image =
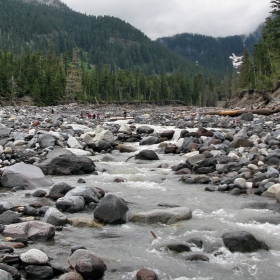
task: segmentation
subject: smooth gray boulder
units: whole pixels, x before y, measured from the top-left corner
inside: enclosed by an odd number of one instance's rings
[[[37,135],[37,140],[39,144],[42,149],[49,147],[51,147],[55,146],[56,142],[56,140],[52,135],[45,133]]]
[[[143,126],[140,126],[136,129],[137,133],[142,134],[142,133],[147,134],[153,133],[154,131],[154,129],[146,125],[141,125]]]
[[[133,213],[130,219],[131,222],[140,223],[145,223],[149,224],[153,223],[157,223],[172,224],[181,221],[190,219],[192,216],[192,212],[189,208],[185,207],[173,207],[175,208],[163,209],[156,209],[144,212]]]
[[[83,211],[85,207],[85,202],[83,197],[79,196],[71,196],[67,197],[64,197],[60,198],[56,201],[56,205],[57,209],[63,212],[75,213],[76,212]]]
[[[159,158],[157,154],[152,150],[144,150],[140,151],[136,156],[135,154],[135,159],[146,160],[159,160]]]
[[[10,210],[14,207],[11,203],[6,201],[2,201],[1,203],[0,201],[0,214],[1,214],[6,211],[9,210]]]
[[[37,187],[49,187],[53,185],[53,181],[49,178],[46,177],[43,173],[41,169],[33,165],[27,164],[21,162],[13,165],[4,170],[1,181],[3,187],[11,188],[16,187],[20,187],[28,189],[34,189]]]
[[[231,252],[244,252],[242,253],[248,252],[252,252],[263,249],[268,251],[268,246],[262,241],[257,240],[253,235],[248,232],[244,231],[232,231],[230,232],[224,233],[222,237],[224,244]]]
[[[42,222],[38,221],[32,221],[28,222],[24,222],[15,224],[7,225],[6,225],[4,230],[1,234],[6,237],[19,238],[25,238],[32,241],[44,241],[49,240],[53,238],[55,234],[55,228],[54,226],[47,223]]]
[[[4,270],[0,269],[0,279],[3,280],[13,280],[13,278],[11,274]]]
[[[48,256],[42,251],[34,248],[35,249],[31,249],[26,252],[21,254],[20,257],[21,261],[22,261],[27,264],[46,264],[49,260]]]
[[[61,212],[57,209],[53,207],[50,207],[45,214],[44,219],[45,222],[51,224],[55,226],[65,226],[63,225],[67,224],[67,216]]]
[[[51,189],[49,194],[48,197],[49,197],[56,200],[57,199],[65,196],[66,193],[75,188],[71,186],[65,182],[58,182],[60,183],[55,183]]]
[[[124,200],[119,198],[112,194],[108,194],[110,195],[107,195],[102,198],[97,206],[94,211],[94,218],[99,221],[106,224],[122,224],[127,222],[127,214],[128,208]]]
[[[7,225],[16,223],[20,222],[19,215],[13,211],[12,210],[8,210],[4,212],[0,215],[0,224]]]
[[[159,143],[159,138],[155,136],[150,136],[142,138],[140,142],[139,141],[139,145],[151,145]]]
[[[40,167],[44,174],[49,175],[62,175],[87,174],[91,173],[96,170],[95,169],[95,164],[90,158],[82,156],[77,156],[71,153],[72,154],[62,154],[55,158],[48,158],[39,164],[38,163],[38,167]]]
[[[99,200],[96,196],[94,189],[91,188],[86,186],[78,186],[66,193],[65,198],[68,197],[75,196],[79,196],[83,197],[86,204],[90,203],[91,202],[98,203],[99,201]],[[96,188],[95,190],[97,191]]]

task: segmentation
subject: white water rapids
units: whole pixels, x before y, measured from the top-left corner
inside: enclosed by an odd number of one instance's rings
[[[280,214],[272,210],[262,209],[254,209],[249,206],[249,202],[257,201],[265,203],[276,204],[275,199],[243,194],[238,196],[217,192],[205,192],[205,185],[188,185],[179,181],[181,175],[175,175],[170,166],[184,162],[185,158],[179,155],[169,154],[159,154],[160,161],[126,160],[132,154],[122,154],[115,150],[110,154],[101,154],[91,157],[96,163],[98,175],[72,176],[52,176],[54,183],[64,181],[73,186],[79,186],[78,179],[82,178],[86,181],[85,185],[99,187],[127,201],[130,211],[144,211],[159,208],[158,204],[174,204],[188,207],[192,210],[193,216],[190,220],[171,225],[157,224],[139,224],[129,223],[122,225],[107,225],[102,228],[93,228],[87,227],[77,228],[69,225],[55,235],[54,241],[42,247],[46,253],[59,263],[66,265],[66,261],[70,254],[71,246],[79,244],[92,251],[106,263],[107,269],[103,280],[131,280],[143,266],[156,272],[161,280],[211,280],[249,279],[270,280],[279,279],[280,259],[280,223],[270,223],[265,221],[280,220]],[[270,251],[260,251],[253,253],[232,253],[226,249],[221,238],[222,234],[234,230],[244,230],[249,232],[269,246]],[[196,236],[203,240],[203,248],[192,247],[192,251],[205,251],[210,258],[210,262],[194,261],[184,261],[184,253],[176,253],[169,251],[159,251],[154,248],[158,243],[164,241],[185,241]],[[19,200],[23,203],[31,200],[24,197],[24,192],[20,191],[12,194],[7,194],[5,200],[12,201]],[[158,145],[148,146],[139,146],[139,143],[130,143],[139,150],[144,149],[157,149]],[[78,217],[93,216],[92,212],[88,211],[82,213],[72,214],[68,217]],[[151,126],[157,131],[161,132],[167,129],[174,129],[174,127]],[[178,139],[180,130],[176,129],[173,143]],[[123,178],[124,182],[118,183],[114,182],[115,178]],[[47,198],[37,199],[47,205]],[[150,232],[154,232],[158,238],[154,239]],[[157,168],[164,163],[167,168]]]

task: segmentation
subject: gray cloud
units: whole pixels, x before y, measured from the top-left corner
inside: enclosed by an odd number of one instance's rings
[[[186,32],[214,36],[213,37],[234,35],[247,34],[255,30],[260,23],[264,22],[270,11],[270,0],[179,0],[89,0],[61,0],[73,10],[92,15],[110,15],[124,20],[140,30],[152,39]]]

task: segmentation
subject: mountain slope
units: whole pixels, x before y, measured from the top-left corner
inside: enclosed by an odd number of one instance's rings
[[[52,0],[58,5],[45,5],[37,1],[15,0],[0,0],[0,48],[18,54],[24,54],[26,51],[40,49],[45,53],[51,40],[55,49],[56,53],[72,52],[74,47],[78,47],[82,52],[84,60],[91,64],[95,64],[101,67],[106,64],[110,65],[113,70],[118,68],[127,69],[134,69],[138,67],[145,73],[150,73],[154,70],[156,73],[167,72],[173,72],[178,69],[182,71],[188,69],[190,75],[203,70],[193,63],[184,58],[161,45],[151,40],[140,31],[129,24],[117,18],[106,16],[89,16],[73,11],[63,4],[59,5],[60,1]],[[50,3],[50,1],[41,0],[40,2]]]
[[[263,26],[260,26],[255,32],[246,37],[242,35],[215,38],[210,36],[188,33],[179,34],[169,37],[158,38],[156,41],[166,47],[188,59],[210,69],[223,75],[227,70],[232,71],[232,63],[229,57],[233,53],[237,55],[242,55],[244,49],[244,45],[252,52],[255,44],[256,44],[261,36]]]

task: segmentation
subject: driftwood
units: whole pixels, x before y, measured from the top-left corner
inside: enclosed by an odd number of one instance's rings
[[[150,232],[155,239],[157,238],[156,234],[152,231],[150,231]]]
[[[241,110],[224,110],[218,111],[200,112],[194,114],[212,115],[229,116],[230,116],[234,117],[239,116],[245,113],[251,113],[259,115],[271,115],[280,112],[280,106],[279,108],[265,109],[259,109]]]

